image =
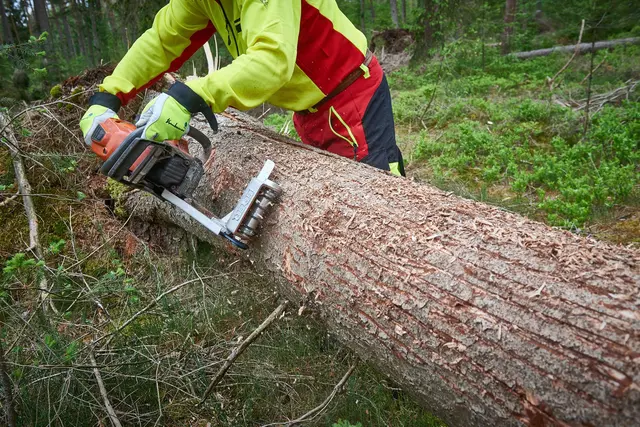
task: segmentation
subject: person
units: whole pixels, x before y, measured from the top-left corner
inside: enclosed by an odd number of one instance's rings
[[[191,115],[207,109],[222,113],[229,105],[243,111],[267,102],[295,112],[292,120],[301,139],[304,143],[404,176],[402,156],[396,142],[389,87],[385,75],[376,58],[367,48],[367,39],[339,9],[334,0],[171,0],[156,15],[152,26],[132,46],[111,75],[104,79],[80,123],[86,143],[90,144],[92,131],[106,119],[116,117],[119,108],[162,77],[165,72],[177,71],[217,30],[234,59],[230,64],[201,78],[172,85],[169,90],[149,102],[135,126],[143,128],[144,138],[158,141],[179,139],[186,133]]]

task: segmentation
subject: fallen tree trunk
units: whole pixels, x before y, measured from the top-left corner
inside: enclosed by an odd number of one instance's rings
[[[630,425],[640,419],[640,252],[576,236],[481,203],[465,200],[426,185],[391,176],[366,166],[288,142],[244,115],[233,113],[221,118],[221,130],[214,138],[214,153],[207,164],[207,174],[199,188],[198,199],[220,215],[232,208],[244,186],[268,158],[276,162],[275,180],[284,188],[282,199],[247,254],[261,273],[271,273],[287,297],[318,310],[332,333],[417,398],[427,408],[453,426],[523,425]],[[138,194],[130,197],[129,207],[136,205],[135,216],[148,221],[170,221],[208,241],[222,242],[158,200]],[[206,131],[205,122],[193,122],[197,128]]]
[[[575,51],[579,54],[589,53],[594,50],[608,49],[623,45],[636,44],[640,44],[640,37],[634,37],[632,38],[628,38],[605,41],[599,41],[592,45],[592,43],[581,43],[577,45],[555,46],[551,48],[528,51],[522,52],[512,53],[513,56],[520,59],[528,59],[541,56],[546,56],[555,53],[571,53]]]

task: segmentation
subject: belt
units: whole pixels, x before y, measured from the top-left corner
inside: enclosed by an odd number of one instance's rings
[[[314,112],[331,99],[336,96],[357,80],[361,76],[365,74],[366,67],[368,67],[373,58],[373,53],[369,50],[367,50],[364,60],[361,66],[356,69],[349,74],[341,81],[339,85],[321,100],[310,108],[305,110],[300,111],[297,113],[304,114]]]

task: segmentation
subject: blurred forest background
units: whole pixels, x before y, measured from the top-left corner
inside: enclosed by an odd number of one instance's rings
[[[314,317],[290,307],[235,364],[210,399],[198,407],[199,399],[223,360],[279,303],[274,287],[245,262],[172,229],[163,245],[148,244],[143,238],[154,231],[130,224],[121,206],[123,187],[98,175],[96,157],[84,147],[77,128],[87,93],[150,24],[164,0],[0,0],[0,112],[10,118],[16,139],[9,142],[4,132],[0,149],[0,257],[4,262],[0,283],[0,394],[4,415],[8,416],[7,395],[14,397],[14,425],[108,425],[109,419],[103,397],[106,392],[122,425],[261,425],[293,419],[322,403],[354,361],[351,353],[334,340]],[[637,1],[550,0],[337,0],[340,7],[366,35],[387,73],[391,88],[398,141],[405,155],[409,177],[472,198],[513,210],[555,226],[624,245],[640,246],[640,8]],[[362,362],[340,392],[308,420],[311,425],[356,426],[438,426],[443,425],[384,376]],[[30,244],[29,227],[19,195],[11,145],[19,143],[39,220],[39,250]],[[290,113],[265,105],[254,112],[267,126],[296,139]],[[597,42],[612,42],[607,48],[578,53],[574,49],[538,56],[527,52],[580,42],[595,48]],[[183,76],[207,72],[205,56],[201,49],[180,71]],[[209,42],[222,67],[232,59],[217,35]],[[49,286],[51,299],[45,305],[38,289]],[[121,115],[135,115],[140,99]]]

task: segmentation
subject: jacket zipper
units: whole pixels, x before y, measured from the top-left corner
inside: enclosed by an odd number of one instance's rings
[[[225,10],[220,0],[217,0],[217,2],[220,6],[225,20],[226,26],[226,28],[228,32],[227,36],[228,38],[227,43],[230,47],[231,43],[231,39],[230,35],[232,36],[235,44],[237,56],[240,56],[238,44],[236,38],[235,33],[231,24],[228,18]]]

